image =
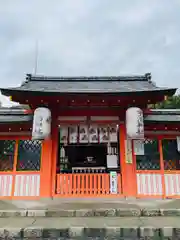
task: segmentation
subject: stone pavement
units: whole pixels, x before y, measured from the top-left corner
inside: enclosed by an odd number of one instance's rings
[[[19,239],[26,238],[31,239],[42,238],[57,239],[63,237],[66,239],[70,238],[72,239],[76,238],[86,239],[86,237],[102,237],[102,239],[108,238],[109,239],[116,238],[114,239],[119,239],[120,237],[136,239],[142,237],[152,237],[150,239],[154,239],[155,236],[162,239],[167,239],[173,236],[180,237],[180,220],[173,217],[168,217],[164,218],[160,217],[145,217],[137,218],[139,217],[113,218],[105,218],[105,219],[101,217],[97,218],[31,218],[20,218],[12,219],[4,218],[0,219],[0,239],[8,239],[8,237],[14,239]]]
[[[79,199],[71,198],[73,199],[67,198],[55,198],[53,199],[42,199],[34,201],[22,200],[24,201],[15,200],[11,201],[11,200],[2,201],[1,199],[0,204],[0,209],[76,209],[87,209],[108,208],[136,208],[141,209],[146,208],[150,209],[161,208],[179,208],[180,210],[180,199],[176,200],[170,199],[163,199],[165,200],[159,199],[124,199],[120,198],[120,199],[115,198],[111,199],[105,198],[107,199],[97,198],[83,198]]]
[[[90,237],[94,238],[99,236],[103,239],[112,239],[114,236],[114,239],[126,239],[126,237],[130,239],[137,239],[147,236],[151,239],[173,239],[180,239],[180,200],[161,200],[149,199],[145,200],[141,199],[43,199],[36,201],[0,201],[0,239],[37,239],[35,238],[44,239],[73,239],[76,237],[84,240],[86,237]]]
[[[93,200],[85,199],[46,199],[40,199],[42,200],[34,201],[0,201],[0,217],[10,217],[23,216],[30,217],[32,216],[41,217],[91,217],[98,216],[111,217],[146,216],[180,216],[180,200],[157,200],[151,199],[147,200],[139,199],[100,199]]]
[[[72,209],[74,210],[68,209],[18,209],[0,210],[0,219],[5,218],[29,218],[33,217],[40,218],[44,217],[45,218],[60,218],[64,217],[69,218],[80,218],[78,217],[85,218],[95,218],[103,217],[105,218],[112,217],[116,218],[121,217],[157,217],[178,217],[179,220],[180,214],[180,209],[151,209],[123,208],[98,208],[96,209]]]

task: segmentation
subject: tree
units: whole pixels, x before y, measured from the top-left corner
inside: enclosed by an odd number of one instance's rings
[[[164,101],[156,104],[155,105],[151,105],[149,106],[150,108],[163,109],[180,109],[180,95],[175,95],[177,96],[168,97],[167,100]]]

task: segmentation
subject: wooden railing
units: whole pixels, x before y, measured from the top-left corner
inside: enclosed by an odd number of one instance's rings
[[[88,173],[83,174],[78,174],[72,173],[74,174],[57,174],[56,177],[56,193],[57,195],[66,196],[76,196],[74,197],[81,196],[79,197],[86,196],[104,196],[102,197],[111,196],[115,196],[120,195],[122,194],[121,185],[121,176],[119,173],[117,176],[117,194],[111,194],[110,187],[110,174],[105,173],[92,173],[88,174]]]

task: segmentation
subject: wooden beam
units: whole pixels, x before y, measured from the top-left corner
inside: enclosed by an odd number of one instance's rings
[[[83,94],[77,95],[79,94],[74,94],[74,96],[69,96],[68,93],[66,95],[62,96],[51,95],[49,96],[33,96],[35,95],[30,96],[26,96],[25,94],[21,96],[13,96],[13,100],[22,104],[28,104],[34,106],[39,106],[43,104],[47,105],[66,106],[118,106],[122,106],[126,107],[130,104],[131,105],[146,106],[149,104],[153,104],[157,102],[163,101],[164,95],[160,94],[152,93],[146,94],[135,92],[137,93],[128,93],[125,95],[115,95],[111,94],[111,95],[107,94],[101,95],[103,94]]]

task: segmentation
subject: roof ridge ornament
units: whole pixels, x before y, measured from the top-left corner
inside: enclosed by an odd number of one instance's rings
[[[26,78],[25,82],[27,82],[31,80],[32,74],[26,74]]]
[[[150,82],[152,82],[152,79],[151,81],[152,77],[151,73],[146,73],[145,75],[146,79]]]

